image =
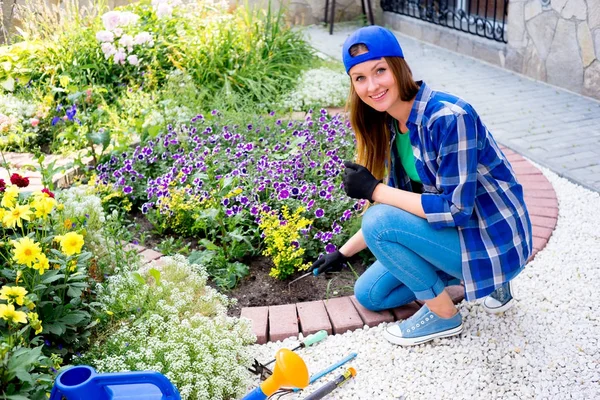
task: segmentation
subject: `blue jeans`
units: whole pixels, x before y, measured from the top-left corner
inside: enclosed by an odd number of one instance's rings
[[[456,228],[447,228],[440,230],[433,229],[426,220],[393,206],[381,204],[369,207],[362,219],[362,231],[367,246],[378,260],[360,276],[355,285],[355,295],[360,304],[366,308],[375,311],[397,307],[411,302],[416,299],[425,300],[437,297],[446,286],[458,284],[463,277],[462,271],[460,239]]]

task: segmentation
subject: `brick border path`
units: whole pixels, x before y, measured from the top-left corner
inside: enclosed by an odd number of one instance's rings
[[[27,153],[4,152],[4,160],[0,158],[0,163],[6,162],[9,166],[11,174],[16,173],[28,178],[30,183],[25,190],[29,192],[34,192],[43,189],[42,178],[42,174],[36,170],[30,170],[28,166],[38,167],[37,163],[34,159],[33,154]],[[68,187],[72,182],[72,178],[77,172],[77,168],[70,168],[61,173],[55,174],[52,179],[53,183],[59,187]],[[72,158],[64,157],[57,155],[46,155],[45,159],[43,163],[46,168],[54,160],[56,168],[60,167],[64,167],[69,163],[73,161]],[[0,179],[4,179],[6,183],[10,183],[10,176],[6,167],[0,168]],[[90,157],[84,157],[81,162],[88,163],[93,159]]]
[[[323,301],[315,301],[284,305],[242,308],[240,316],[250,319],[259,345],[271,341],[278,341],[290,337],[296,337],[301,332],[305,336],[324,329],[330,334],[340,334],[361,328],[365,325],[376,326],[383,322],[390,322],[407,318],[416,312],[421,306],[415,302],[390,310],[379,312],[373,312],[366,309],[357,302],[354,296],[333,298]],[[544,248],[556,225],[558,214],[558,203],[554,189],[542,173],[519,154],[505,147],[500,146],[510,162],[520,183],[524,186],[525,199],[533,226],[533,253],[530,260]],[[464,290],[462,286],[450,286],[449,290],[454,302],[458,303],[464,299]]]

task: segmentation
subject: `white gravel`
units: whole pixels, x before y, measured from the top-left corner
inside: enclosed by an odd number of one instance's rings
[[[600,194],[578,186],[545,169],[540,168],[555,188],[559,202],[559,215],[556,229],[547,245],[515,280],[516,306],[502,315],[488,315],[477,302],[463,303],[459,306],[465,325],[460,337],[441,339],[420,346],[405,348],[390,344],[380,335],[386,324],[330,337],[311,348],[298,350],[312,375],[352,352],[359,353],[356,359],[307,388],[302,395],[289,395],[281,399],[299,399],[339,375],[345,367],[352,366],[357,370],[357,377],[334,392],[326,399],[561,399],[600,399]],[[265,362],[273,357],[277,349],[297,345],[295,338],[281,342],[251,346],[251,353],[259,360]]]

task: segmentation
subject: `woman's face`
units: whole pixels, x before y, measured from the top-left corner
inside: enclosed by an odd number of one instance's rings
[[[400,100],[399,90],[392,72],[385,58],[367,61],[358,64],[351,68],[349,72],[353,86],[357,94],[362,101],[376,110],[382,112],[386,111]]]

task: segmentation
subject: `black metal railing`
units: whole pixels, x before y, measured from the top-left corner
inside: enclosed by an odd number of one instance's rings
[[[381,0],[381,6],[383,10],[409,16],[439,25],[448,27],[505,43],[507,42],[506,31],[506,23],[509,0]]]

